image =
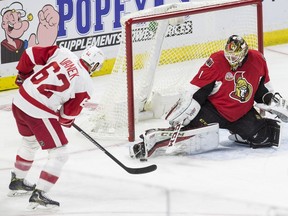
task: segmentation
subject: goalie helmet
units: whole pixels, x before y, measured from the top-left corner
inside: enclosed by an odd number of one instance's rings
[[[245,40],[241,37],[237,35],[234,35],[230,36],[225,46],[224,53],[225,57],[229,63],[231,67],[231,70],[234,71],[240,66],[242,66],[243,61],[245,58],[248,52],[248,46]]]
[[[89,67],[90,68],[86,68],[90,74],[94,73],[96,71],[100,70],[105,59],[103,52],[97,47],[92,45],[86,48],[81,55],[80,60],[83,60]]]

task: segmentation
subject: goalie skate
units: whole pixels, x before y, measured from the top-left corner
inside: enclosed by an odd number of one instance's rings
[[[129,148],[130,152],[130,157],[133,158],[142,159],[147,158],[147,149],[144,143],[145,142],[141,142],[136,144],[135,144]]]
[[[15,173],[13,172],[11,172],[11,181],[9,185],[10,192],[7,194],[9,197],[18,196],[28,195],[32,193],[36,186],[35,184],[33,185],[27,182],[26,180],[17,178]]]

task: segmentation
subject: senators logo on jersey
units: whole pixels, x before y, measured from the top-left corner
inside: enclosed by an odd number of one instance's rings
[[[248,102],[251,97],[253,89],[252,85],[245,79],[243,75],[245,72],[242,71],[240,72],[235,73],[234,80],[235,85],[234,87],[234,91],[230,93],[230,97],[233,99],[237,100],[242,103]]]

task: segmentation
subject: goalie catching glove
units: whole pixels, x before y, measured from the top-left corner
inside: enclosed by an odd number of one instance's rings
[[[193,98],[193,94],[190,93],[192,92],[186,92],[177,102],[168,113],[165,118],[165,119],[169,121],[169,124],[173,126],[174,127],[176,127],[176,125],[181,124],[184,126],[188,125],[196,116],[200,110],[201,108],[200,104],[194,99]]]
[[[270,104],[268,105],[260,103],[256,104],[255,106],[262,110],[263,110],[276,115],[280,120],[286,123],[288,122],[288,104],[287,100],[282,98],[282,97],[279,93],[275,93],[272,97]]]

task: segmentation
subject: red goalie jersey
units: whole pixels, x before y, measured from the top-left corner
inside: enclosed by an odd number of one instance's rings
[[[19,62],[17,67],[20,76],[25,79],[13,101],[15,105],[27,114],[35,118],[57,118],[69,120],[74,119],[81,111],[83,102],[91,97],[93,90],[93,83],[89,74],[85,68],[81,65],[77,56],[65,48],[60,48],[57,46],[50,46],[48,47],[36,47],[28,48],[23,54]],[[35,67],[37,65],[42,65],[40,66]]]
[[[215,107],[221,115],[229,121],[233,122],[237,120],[247,113],[253,106],[255,99],[255,95],[264,95],[268,90],[272,89],[269,85],[270,77],[269,79],[267,64],[262,54],[254,50],[249,50],[247,60],[237,71],[232,71],[229,64],[224,56],[224,52],[222,50],[211,55],[204,65],[200,68],[197,75],[192,79],[191,83],[196,89],[196,91],[214,82],[214,87],[211,93],[209,94],[208,99]],[[260,82],[263,77],[264,81],[264,85],[266,89],[261,94],[261,88],[259,88]]]

